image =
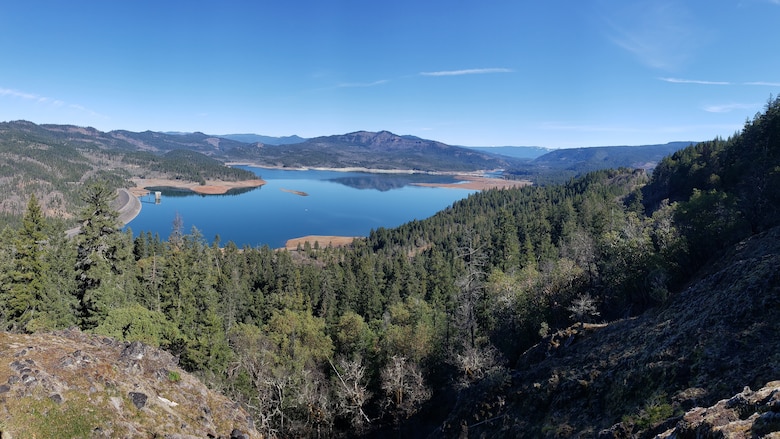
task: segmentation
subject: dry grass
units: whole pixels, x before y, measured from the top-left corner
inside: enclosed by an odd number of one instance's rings
[[[158,178],[146,179],[137,178],[132,180],[137,186],[130,191],[137,196],[146,195],[149,191],[145,188],[154,187],[170,187],[191,190],[196,193],[209,195],[218,194],[223,194],[231,189],[246,188],[252,188],[264,185],[266,182],[261,179],[257,179],[234,182],[217,180],[207,180],[205,186],[195,182]]]

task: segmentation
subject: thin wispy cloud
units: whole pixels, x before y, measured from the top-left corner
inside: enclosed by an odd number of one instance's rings
[[[389,80],[378,80],[376,81],[362,83],[364,82],[348,83],[341,83],[336,86],[338,88],[361,88],[372,87],[381,85],[385,84],[389,82]]]
[[[743,85],[759,86],[780,87],[780,82],[773,82],[758,81],[754,82],[747,82]],[[777,0],[776,4],[780,4],[780,0]]]
[[[718,81],[696,80],[676,78],[663,77],[658,79],[662,81],[679,84],[688,84],[711,85],[732,85],[732,83],[725,81]]]
[[[43,98],[37,95],[32,94],[19,91],[11,89],[0,88],[0,96],[5,96],[27,100],[36,100],[40,102],[44,102],[48,98]]]
[[[424,76],[430,76],[434,77],[447,76],[475,75],[482,74],[507,73],[513,72],[513,69],[503,68],[481,68],[479,69],[449,70],[445,71],[420,72],[419,75]]]
[[[743,110],[760,108],[760,104],[729,103],[729,104],[710,105],[703,107],[704,111],[712,113],[726,113],[737,110]]]
[[[780,82],[762,81],[740,82],[718,81],[700,80],[666,77],[659,78],[659,80],[670,83],[681,84],[715,85],[733,85],[756,86],[780,87]]]
[[[641,63],[653,68],[673,71],[688,62],[707,38],[707,31],[696,25],[696,19],[685,6],[668,1],[655,1],[651,2],[628,3],[617,8],[611,8],[603,12],[604,31],[611,42],[632,55]]]
[[[38,95],[33,93],[30,93],[12,89],[0,87],[0,97],[7,97],[25,100],[28,101],[34,101],[40,104],[47,104],[59,108],[65,107],[89,114],[91,116],[107,119],[108,117],[83,106],[76,104],[69,104],[61,100]]]

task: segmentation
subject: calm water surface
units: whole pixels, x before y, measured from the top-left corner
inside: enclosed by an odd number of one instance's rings
[[[164,190],[160,204],[154,204],[153,197],[143,197],[141,213],[127,225],[137,234],[142,231],[151,231],[166,240],[170,234],[176,214],[183,220],[184,232],[189,233],[195,226],[209,243],[218,235],[222,244],[232,241],[238,245],[282,247],[287,239],[310,235],[367,236],[371,230],[381,227],[395,227],[415,219],[427,218],[474,192],[473,190],[411,186],[415,182],[455,182],[452,177],[439,176],[378,174],[326,171],[292,171],[247,167],[242,167],[254,172],[265,180],[268,184],[252,190],[222,195],[200,195],[187,191]],[[305,192],[309,196],[301,196],[287,191]]]

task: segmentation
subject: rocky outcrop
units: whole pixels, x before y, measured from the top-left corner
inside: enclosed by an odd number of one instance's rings
[[[3,438],[53,437],[132,438],[136,437],[173,438],[260,438],[247,413],[236,403],[209,389],[196,378],[179,368],[175,358],[169,353],[137,342],[129,343],[83,333],[77,330],[67,330],[51,334],[22,334],[0,333],[0,430]]]
[[[757,391],[752,391],[748,386],[740,393],[729,399],[722,400],[713,406],[708,408],[697,407],[690,410],[677,422],[676,426],[657,436],[656,439],[671,439],[744,438],[780,438],[780,381],[774,381]]]

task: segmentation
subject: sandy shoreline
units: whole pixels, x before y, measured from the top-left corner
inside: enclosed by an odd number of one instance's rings
[[[412,183],[412,185],[426,187],[452,188],[457,189],[477,190],[498,189],[503,189],[528,186],[533,183],[528,180],[511,180],[459,174],[455,177],[463,182],[457,183]]]

